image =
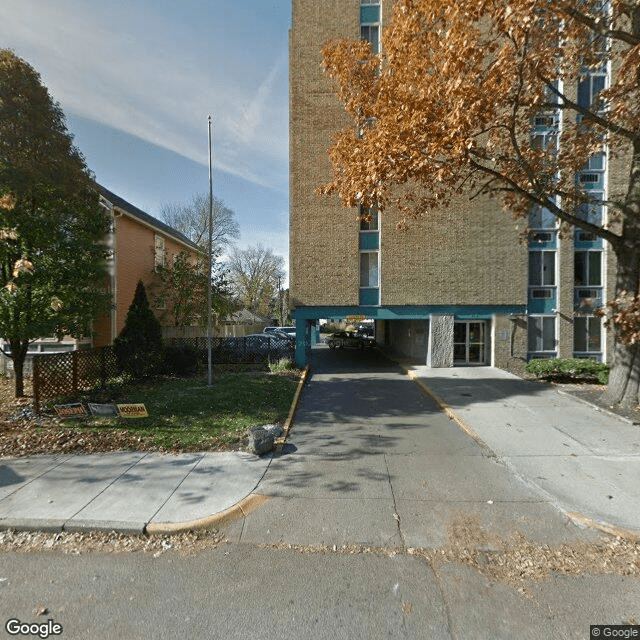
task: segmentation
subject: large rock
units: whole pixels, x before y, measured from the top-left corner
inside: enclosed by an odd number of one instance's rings
[[[273,450],[275,441],[274,433],[260,426],[254,426],[248,430],[249,439],[249,443],[248,445],[251,452],[257,455],[262,455]]]

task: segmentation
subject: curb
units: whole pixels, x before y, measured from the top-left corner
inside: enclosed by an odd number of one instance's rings
[[[262,506],[270,497],[252,492],[239,502],[227,509],[213,515],[194,520],[178,523],[148,523],[144,528],[145,535],[167,535],[194,530],[223,526],[245,517]],[[291,428],[303,388],[307,380],[310,368],[307,364],[298,383],[287,418],[283,426],[284,435],[278,439],[274,453],[281,453],[284,444]]]
[[[568,512],[566,515],[575,522],[583,526],[601,531],[617,538],[624,539],[631,542],[640,542],[640,533],[627,529],[615,526],[605,522],[594,520],[576,512]]]
[[[398,363],[406,374],[420,389],[426,395],[433,400],[440,410],[444,412],[447,417],[455,423],[481,447],[487,451],[491,457],[498,457],[495,453],[470,426],[465,420],[461,417],[423,382],[419,378],[416,373],[401,363]],[[577,512],[569,512],[561,508],[560,509],[565,515],[577,524],[588,528],[597,530],[612,536],[634,542],[640,542],[640,533],[632,530],[613,525],[601,520],[595,520]],[[591,406],[595,406],[588,402],[578,399]],[[575,397],[567,393],[566,395],[572,398]]]
[[[427,386],[417,375],[414,371],[407,369],[405,365],[399,364],[405,373],[424,394],[428,396],[449,419],[454,422],[485,451],[491,457],[497,457],[490,447],[486,444],[475,430],[444,401]]]
[[[145,527],[143,532],[147,535],[167,535],[202,529],[210,528],[229,524],[241,518],[245,517],[257,509],[270,499],[269,496],[251,493],[239,502],[227,509],[216,514],[198,519],[179,523],[148,523]]]
[[[630,419],[603,408],[583,398],[581,398],[561,389],[556,389],[557,393],[572,399],[580,403],[588,406],[597,411],[631,425],[637,425],[637,423]]]

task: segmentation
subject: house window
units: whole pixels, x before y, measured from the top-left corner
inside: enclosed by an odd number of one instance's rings
[[[381,13],[380,0],[361,0],[360,13],[360,30],[361,39],[370,43],[372,51],[374,55],[378,54],[380,50],[380,35]]]
[[[556,342],[555,329],[556,323],[555,316],[529,316],[528,323],[528,349],[530,357],[555,357]]]
[[[574,257],[574,284],[577,287],[592,286],[602,286],[602,251],[576,251]]]
[[[555,251],[529,251],[529,285],[534,287],[547,286],[555,286]]]
[[[574,355],[577,357],[588,354],[598,354],[602,352],[601,335],[601,319],[594,316],[577,316],[574,321]]]
[[[156,234],[155,237],[154,262],[155,268],[160,268],[165,266],[165,240],[163,236]]]

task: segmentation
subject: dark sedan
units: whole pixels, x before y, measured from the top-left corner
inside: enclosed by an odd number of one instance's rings
[[[367,336],[364,336],[354,332],[341,331],[333,334],[326,340],[331,349],[355,348],[360,349],[375,347],[375,340]]]

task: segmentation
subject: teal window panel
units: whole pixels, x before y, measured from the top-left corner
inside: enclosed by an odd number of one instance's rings
[[[555,296],[552,298],[534,299],[531,297],[529,297],[528,306],[528,313],[539,314],[550,314],[554,313],[557,306]]]
[[[361,24],[365,24],[376,23],[380,22],[380,5],[370,5],[368,6],[361,6],[360,11],[360,20]]]
[[[603,249],[603,241],[601,237],[593,236],[585,232],[574,235],[574,247],[576,250],[581,249]]]
[[[379,250],[379,236],[378,232],[373,232],[367,233],[361,232],[359,246],[360,250]]]
[[[375,306],[379,305],[379,288],[361,288],[360,291],[359,303],[362,305],[368,305]]]

